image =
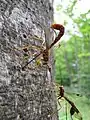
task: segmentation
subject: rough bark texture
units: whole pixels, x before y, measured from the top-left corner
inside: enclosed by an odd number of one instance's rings
[[[35,61],[30,64],[23,72],[21,68],[24,65],[27,60],[24,57],[24,52],[21,47],[25,45],[31,45],[31,49],[29,46],[30,58],[32,58],[34,53],[38,53],[39,49],[36,48],[32,48],[32,45],[38,46],[42,46],[43,41],[42,39],[46,39],[45,38],[45,33],[43,29],[44,27],[49,28],[51,24],[53,20],[53,10],[52,5],[53,1],[51,0],[0,0],[0,120],[57,120],[57,115],[50,115],[55,109],[56,108],[56,104],[54,96],[54,92],[51,86],[52,82],[53,82],[50,75],[48,76],[47,72],[47,68],[45,65],[39,66],[35,65]],[[49,31],[47,36],[48,40],[51,40],[50,36],[52,32],[48,29]],[[37,37],[42,38],[41,40]]]

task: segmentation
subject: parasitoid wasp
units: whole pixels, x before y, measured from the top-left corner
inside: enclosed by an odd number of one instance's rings
[[[64,34],[64,29],[65,29],[63,25],[59,24],[52,24],[51,27],[52,29],[59,30],[59,32],[58,36],[56,36],[55,40],[52,42],[50,46],[46,47],[46,49],[42,50],[38,55],[37,53],[35,57],[34,57],[29,61],[22,67],[22,69],[23,71],[25,67],[38,57],[42,54],[43,55],[43,59],[46,63],[48,61],[48,57],[49,53],[48,53],[51,48],[59,41]]]

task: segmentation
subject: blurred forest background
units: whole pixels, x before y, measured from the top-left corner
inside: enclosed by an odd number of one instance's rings
[[[61,12],[69,19],[65,19],[63,24],[64,24],[66,30],[65,33],[66,36],[61,38],[63,39],[56,45],[55,50],[55,56],[56,74],[56,82],[64,86],[66,93],[67,97],[68,97],[75,103],[77,107],[80,111],[84,120],[90,120],[90,11],[89,9],[86,13],[82,13],[78,16],[75,14],[78,14],[73,11],[75,11],[75,7],[77,3],[77,0],[72,0],[72,2],[70,1],[65,8],[63,5],[63,2],[60,2],[55,8],[56,13],[54,14],[58,14],[60,17]],[[60,116],[60,120],[70,120],[68,115],[67,119],[65,115],[66,114],[65,109],[65,103],[63,103],[62,107],[65,110],[61,109],[59,114]],[[72,29],[70,29],[70,24],[72,27]],[[61,18],[58,18],[58,22],[59,20]],[[55,22],[57,22],[56,20]],[[76,118],[75,120],[77,120]]]

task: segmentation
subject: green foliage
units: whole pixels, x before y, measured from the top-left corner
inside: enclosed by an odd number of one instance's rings
[[[90,98],[90,18],[87,16],[90,16],[90,10],[86,13],[82,14],[77,18],[75,20],[73,12],[77,0],[73,0],[68,7],[69,8],[64,9],[63,8],[63,6],[58,6],[58,12],[60,7],[60,12],[63,9],[64,15],[65,13],[71,20],[72,18],[73,24],[75,24],[77,27],[79,32],[78,33],[78,34],[73,32],[69,30],[68,35],[72,36],[68,39],[70,40],[61,42],[61,48],[55,47],[55,55],[56,63],[55,61],[56,69],[56,82],[57,82],[61,85],[68,86],[68,88],[71,92],[71,88],[72,86],[72,91],[76,91],[76,92],[86,96],[80,98],[80,97],[73,96],[73,101],[74,101],[81,112],[83,117],[83,120],[88,120],[90,119],[89,114],[90,116],[90,110],[89,112],[90,106],[90,102],[88,98]],[[63,120],[66,119],[65,114],[66,113],[61,110],[60,113],[60,120],[63,119]],[[68,20],[65,20],[66,23],[68,24]],[[70,117],[69,114],[68,117]],[[69,110],[69,107],[68,108]]]
[[[71,83],[70,82],[69,78],[70,80],[71,78],[71,82],[79,81],[77,82],[79,83],[80,81],[80,85],[81,84],[80,80],[85,79],[85,77],[83,79],[83,74],[85,74],[85,76],[86,76],[90,74],[90,62],[89,64],[90,56],[90,48],[89,44],[90,42],[90,38],[87,36],[89,35],[88,26],[85,25],[89,23],[83,23],[83,28],[82,27],[80,29],[83,36],[82,37],[76,36],[78,35],[73,35],[70,39],[69,41],[65,42],[63,42],[63,46],[62,44],[61,48],[55,48],[56,58],[56,79],[62,81],[60,80],[65,81],[67,82],[63,82],[68,84],[68,82]],[[86,31],[83,35],[82,29],[85,28],[85,31],[87,28],[87,33]],[[90,22],[89,20],[88,22]],[[68,81],[66,80],[69,80],[69,81]]]
[[[62,5],[59,4],[59,6],[58,4],[56,10],[59,11],[60,11],[61,8],[62,10]]]
[[[81,16],[76,19],[73,19],[73,21],[77,26],[79,30],[79,35],[74,33],[75,34],[69,34],[71,35],[70,39],[66,42],[67,41],[63,41],[61,44],[63,45],[59,48],[55,48],[56,68],[56,79],[58,83],[66,85],[73,85],[76,86],[77,84],[80,89],[82,86],[82,90],[86,90],[85,89],[89,90],[88,86],[90,77],[89,75],[90,73],[90,41],[90,19],[87,18],[87,17],[90,13],[90,9],[87,13],[79,15]],[[72,1],[74,2],[71,2],[71,7],[69,4],[69,6],[65,11],[67,15],[71,17],[71,19],[74,18],[70,15],[73,13],[74,6],[76,5],[76,0]],[[69,32],[72,33],[72,31]],[[59,11],[59,6],[58,9]]]
[[[63,11],[67,14],[68,14],[69,17],[72,17],[74,15],[72,11],[73,11],[75,4],[76,6],[77,0],[72,0],[74,1],[71,0],[69,6],[68,4],[68,8],[67,8]]]

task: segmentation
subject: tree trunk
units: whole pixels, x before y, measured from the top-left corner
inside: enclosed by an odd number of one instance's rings
[[[52,87],[53,80],[52,73],[53,73],[52,68],[53,61],[52,57],[50,57],[51,65],[51,75],[49,71],[48,73],[48,68],[46,65],[40,64],[41,60],[41,56],[36,60],[35,60],[24,69],[24,72],[21,68],[25,65],[26,61],[31,59],[34,55],[39,53],[40,51],[39,47],[41,47],[44,40],[45,40],[45,35],[47,40],[48,41],[52,39],[52,32],[50,29],[50,25],[52,24],[53,18],[53,10],[52,6],[53,4],[53,0],[48,1],[46,0],[0,0],[0,79],[0,120],[57,120],[57,114],[52,114],[56,109],[56,102],[53,88]],[[48,33],[44,33],[46,32],[43,30],[48,30]],[[24,46],[28,46],[26,49],[22,47]],[[35,64],[39,62],[39,65]],[[33,46],[37,46],[38,47],[33,47]]]

